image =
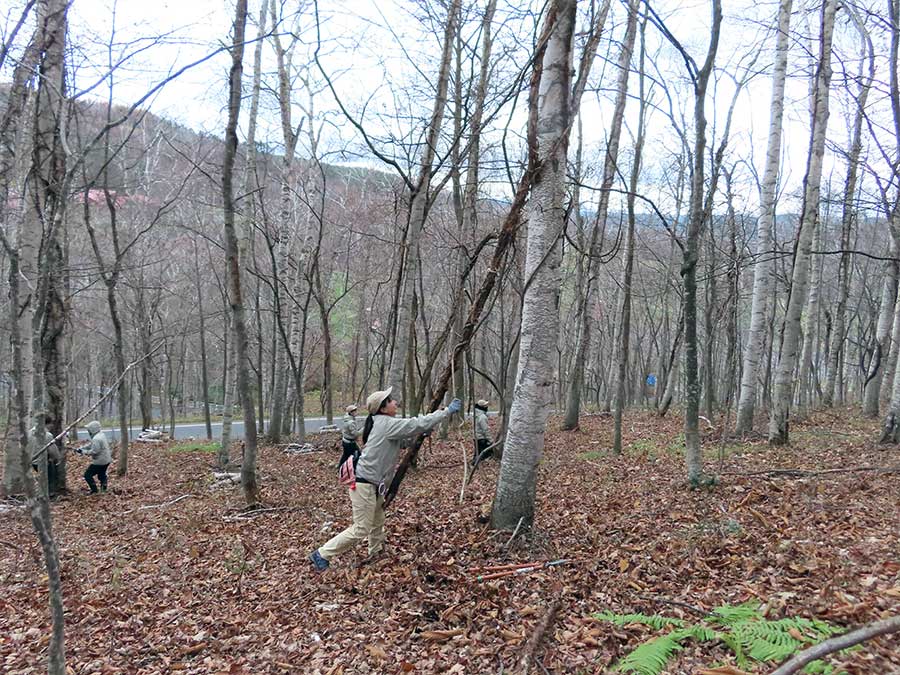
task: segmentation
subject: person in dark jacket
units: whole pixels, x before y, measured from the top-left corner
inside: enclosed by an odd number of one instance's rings
[[[475,403],[474,410],[475,443],[473,463],[477,463],[482,460],[492,456],[493,450],[485,452],[492,444],[487,417],[487,412],[489,404],[487,400],[482,399]]]
[[[338,464],[339,468],[350,456],[354,457],[354,467],[358,461],[360,454],[360,449],[357,440],[363,434],[359,427],[356,415],[358,408],[354,403],[346,407],[346,413],[343,417],[341,426],[343,451],[342,456]]]
[[[40,454],[44,445],[51,444],[46,448],[47,466],[48,494],[55,495],[59,490],[59,466],[62,456],[58,446],[53,441],[55,436],[46,428],[53,423],[53,417],[46,413],[42,429],[43,433],[39,434],[36,427],[32,427],[29,434],[29,449],[33,470],[39,471]],[[38,440],[43,436],[43,441]]]

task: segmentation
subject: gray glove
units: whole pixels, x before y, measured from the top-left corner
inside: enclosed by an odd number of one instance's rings
[[[454,398],[447,407],[447,410],[452,414],[458,413],[462,408],[462,403],[460,399]]]

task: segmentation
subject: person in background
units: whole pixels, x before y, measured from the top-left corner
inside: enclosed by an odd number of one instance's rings
[[[54,435],[46,428],[54,422],[51,414],[44,414],[43,434],[39,434],[36,427],[32,427],[29,433],[29,450],[32,462],[33,471],[39,471],[40,452],[45,445],[52,443],[46,448],[47,458],[48,495],[55,495],[59,490],[59,466],[62,456],[58,447],[53,441]],[[39,441],[40,436],[43,440]]]
[[[383,498],[398,459],[401,443],[421,433],[428,432],[452,414],[460,411],[462,407],[460,399],[453,399],[445,409],[412,418],[397,418],[398,402],[391,398],[392,387],[385,390],[373,392],[366,400],[368,415],[365,421],[362,435],[364,447],[356,468],[356,485],[349,490],[352,507],[352,524],[347,528],[310,554],[309,558],[317,572],[325,572],[333,558],[362,541],[367,539],[369,559],[381,553],[385,537],[383,529],[384,519]]]
[[[360,454],[360,449],[357,440],[363,434],[359,427],[356,415],[358,408],[354,403],[346,407],[346,413],[343,417],[341,426],[343,454],[338,464],[339,468],[349,457],[354,456],[354,468],[358,461]]]
[[[90,443],[80,448],[76,452],[91,458],[91,463],[83,474],[92,494],[96,494],[98,490],[94,477],[98,477],[100,482],[100,492],[107,492],[107,469],[112,460],[112,454],[110,445],[98,421],[94,420],[88,423],[85,427],[90,437]]]
[[[476,464],[481,460],[486,459],[492,455],[494,451],[490,450],[482,456],[486,449],[492,445],[492,441],[488,424],[487,416],[487,412],[489,404],[487,400],[481,399],[475,403],[474,410],[475,445],[473,463]]]

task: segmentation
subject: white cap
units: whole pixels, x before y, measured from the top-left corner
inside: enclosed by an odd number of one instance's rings
[[[382,403],[389,397],[392,391],[392,387],[388,387],[386,390],[376,391],[369,395],[366,401],[366,407],[370,415],[376,414],[381,407]]]

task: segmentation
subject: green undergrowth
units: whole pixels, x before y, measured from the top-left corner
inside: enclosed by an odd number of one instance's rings
[[[216,442],[206,442],[192,441],[190,442],[180,443],[169,448],[168,451],[174,453],[191,452],[215,453],[220,449],[220,444]]]
[[[748,602],[737,606],[725,605],[714,610],[699,623],[690,624],[682,620],[655,615],[633,614],[618,614],[606,611],[593,614],[594,618],[612,623],[620,627],[635,624],[645,625],[654,630],[667,632],[644,642],[616,663],[612,670],[635,675],[657,675],[663,671],[674,654],[683,649],[683,644],[689,640],[701,642],[722,642],[734,655],[738,669],[747,669],[755,665],[779,663],[801,650],[841,632],[839,628],[821,620],[796,617],[770,620],[761,615],[757,602]],[[807,665],[802,672],[823,675],[839,675],[832,666],[818,659]]]

